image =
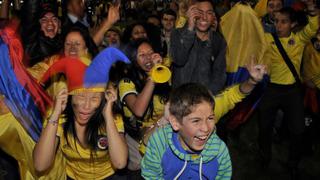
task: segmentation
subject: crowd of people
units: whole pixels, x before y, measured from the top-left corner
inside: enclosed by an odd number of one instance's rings
[[[80,0],[26,0],[20,5],[11,6],[11,0],[2,0],[0,14],[0,138],[1,158],[13,157],[18,164],[20,179],[213,179],[231,179],[233,170],[227,140],[223,135],[231,116],[224,116],[235,107],[242,108],[240,102],[252,98],[251,93],[256,95],[250,111],[244,112],[248,118],[254,110],[258,115],[258,152],[261,168],[269,168],[272,157],[271,148],[274,136],[285,127],[289,137],[289,155],[287,163],[292,180],[299,178],[299,166],[305,146],[306,119],[320,120],[320,52],[319,3],[314,0],[288,1],[280,0],[240,1],[183,0],[163,1],[113,1],[101,2],[93,11],[88,11],[87,6],[92,1]],[[165,81],[158,81],[159,77],[169,76]]]

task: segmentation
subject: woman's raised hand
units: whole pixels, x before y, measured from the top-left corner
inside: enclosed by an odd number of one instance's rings
[[[63,89],[59,91],[55,98],[55,100],[53,112],[52,114],[57,115],[55,116],[60,116],[60,115],[65,109],[67,104],[68,96],[68,92],[66,88],[63,88]]]

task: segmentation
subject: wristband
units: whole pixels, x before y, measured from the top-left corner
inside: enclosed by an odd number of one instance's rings
[[[55,120],[49,119],[48,122],[49,123],[53,125],[57,125],[58,124],[58,120]]]

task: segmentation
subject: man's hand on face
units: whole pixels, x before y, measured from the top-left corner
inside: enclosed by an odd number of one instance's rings
[[[197,7],[196,5],[191,5],[193,6],[190,6],[187,12],[188,22],[188,30],[193,31],[195,28],[196,20],[200,18],[201,17],[201,13]]]

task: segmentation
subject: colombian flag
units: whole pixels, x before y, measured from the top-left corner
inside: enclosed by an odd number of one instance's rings
[[[46,108],[52,106],[52,100],[37,82],[26,70],[22,62],[24,53],[20,38],[17,33],[17,29],[19,25],[18,21],[12,20],[5,28],[0,30],[0,94],[4,95],[6,104],[12,113],[32,138],[33,140],[38,141],[42,128],[42,118],[46,112]]]
[[[255,57],[257,61],[256,63],[263,63],[262,60],[263,55],[266,49],[266,45],[264,35],[264,30],[256,12],[247,4],[238,3],[227,13],[220,20],[221,30],[226,40],[228,48],[226,56],[227,66],[227,86],[242,82],[249,78],[249,74],[245,67],[251,58],[251,55]],[[232,111],[231,118],[228,125],[230,129],[233,129],[246,120],[254,109],[258,102],[262,94],[263,87],[263,83],[260,83],[255,89],[247,98],[237,105],[235,109]]]

